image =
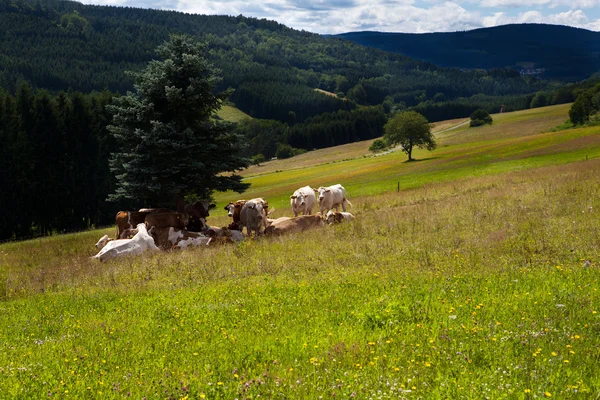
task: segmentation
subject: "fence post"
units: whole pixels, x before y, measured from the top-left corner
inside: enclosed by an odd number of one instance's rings
[[[397,192],[401,191],[400,190],[400,184],[398,181],[397,186]]]

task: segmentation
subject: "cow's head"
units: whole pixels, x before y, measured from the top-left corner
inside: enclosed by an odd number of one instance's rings
[[[185,210],[192,218],[197,219],[201,218],[205,218],[210,217],[209,210],[216,207],[216,205],[206,200],[198,201],[191,204],[185,205]]]
[[[297,206],[303,206],[305,205],[306,195],[302,192],[296,192],[298,193],[289,197],[294,201],[294,205]]]
[[[235,204],[231,202],[223,208],[227,211],[228,211],[228,217],[233,217],[234,210],[235,208]]]
[[[319,202],[323,200],[325,198],[326,194],[330,192],[330,189],[326,187],[320,187],[314,191],[318,194],[318,198]]]
[[[250,201],[245,204],[245,205],[254,215],[257,219],[261,220],[266,217],[266,207],[265,207],[263,202],[259,201]]]

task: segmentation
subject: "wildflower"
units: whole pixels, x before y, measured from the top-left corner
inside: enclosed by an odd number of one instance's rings
[[[531,393],[531,389],[525,389],[524,392],[527,393]]]
[[[552,394],[551,393],[546,391],[545,393],[544,391],[544,396],[550,398],[548,397],[552,397]]]

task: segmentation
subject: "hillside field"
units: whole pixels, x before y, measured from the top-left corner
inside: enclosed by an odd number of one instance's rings
[[[278,160],[243,172],[253,185],[246,194],[220,194],[211,224],[222,225],[227,221],[222,208],[230,200],[264,195],[277,209],[275,215],[290,215],[289,196],[299,186],[342,183],[347,189],[356,221],[286,237],[249,240],[237,245],[144,255],[101,263],[88,258],[95,253],[94,242],[105,233],[114,234],[114,228],[0,245],[0,393],[7,398],[84,398],[253,399],[257,398],[462,399],[597,398],[600,394],[600,313],[599,275],[600,257],[600,127],[591,127],[549,132],[567,118],[567,105],[494,116],[493,126],[446,130],[462,121],[438,125],[438,150],[413,154],[420,161],[409,163],[401,151],[374,157],[367,152],[368,143],[311,152],[286,160]]]

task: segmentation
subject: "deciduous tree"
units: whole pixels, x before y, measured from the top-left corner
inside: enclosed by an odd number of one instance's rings
[[[431,132],[431,126],[424,116],[414,111],[396,113],[387,123],[384,128],[385,132],[384,138],[387,144],[391,146],[401,145],[403,150],[408,156],[408,161],[412,161],[412,151],[414,147],[425,148],[430,151],[436,148],[435,138]]]

